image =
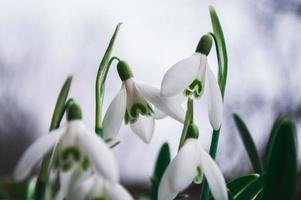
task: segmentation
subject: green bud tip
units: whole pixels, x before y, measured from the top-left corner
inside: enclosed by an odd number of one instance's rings
[[[197,46],[196,51],[196,52],[204,54],[205,54],[207,57],[210,52],[212,45],[213,41],[212,40],[212,36],[211,38],[210,34],[206,34],[202,36]]]
[[[80,106],[77,103],[73,102],[70,106],[67,112],[67,117],[68,121],[80,119],[82,119],[82,114]]]
[[[121,80],[124,81],[129,79],[133,77],[133,74],[129,65],[124,61],[119,61],[117,65],[117,70]]]
[[[197,126],[195,124],[191,124],[188,126],[187,133],[187,138],[195,138],[197,139],[199,135],[199,131]]]

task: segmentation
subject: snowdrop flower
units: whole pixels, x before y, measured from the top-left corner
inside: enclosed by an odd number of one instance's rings
[[[163,175],[159,186],[158,195],[158,200],[172,200],[176,197],[178,193],[182,191],[190,185],[195,178],[202,177],[202,173],[206,177],[212,194],[215,199],[222,200],[228,200],[226,184],[223,175],[221,171],[215,162],[211,157],[201,146],[197,139],[198,137],[198,130],[196,126],[190,124],[188,131],[188,138],[176,156],[171,162],[166,169]]]
[[[57,145],[57,151],[54,162],[56,168],[61,172],[66,172],[70,170],[75,166],[80,166],[83,171],[87,170],[92,167],[103,177],[113,182],[118,182],[119,178],[117,163],[113,154],[106,144],[94,133],[88,130],[81,120],[82,117],[80,108],[75,102],[69,108],[67,117],[68,121],[64,126],[59,129],[52,131],[48,134],[43,136],[33,143],[25,152],[17,164],[16,168],[13,175],[15,180],[22,180],[28,176],[31,170],[39,160],[51,150],[51,148]]]
[[[155,112],[157,111],[161,114],[162,112],[183,123],[185,116],[185,112],[177,98],[171,98],[161,97],[159,89],[146,85],[138,83],[134,81],[132,72],[128,64],[124,61],[119,61],[117,67],[118,73],[122,81],[122,87],[109,106],[106,112],[103,123],[104,131],[104,139],[116,138],[124,118],[126,124],[130,124],[131,128],[136,135],[146,143],[150,142],[154,131],[155,121]]]
[[[75,189],[71,191],[67,197],[67,200],[92,200],[96,199],[111,200],[133,200],[133,198],[128,192],[125,188],[118,183],[114,183],[106,180],[96,174],[94,174],[91,176],[83,181],[79,181],[74,188]]]
[[[170,97],[184,92],[184,95],[196,98],[200,98],[204,91],[205,87],[205,83],[207,80],[209,91],[209,109],[208,107],[209,120],[213,129],[217,131],[220,127],[222,122],[222,97],[220,89],[216,78],[214,74],[209,66],[207,61],[207,57],[211,49],[212,43],[212,39],[210,35],[206,33],[200,40],[195,53],[191,56],[178,62],[167,71],[163,78],[161,85],[161,95],[165,97]]]

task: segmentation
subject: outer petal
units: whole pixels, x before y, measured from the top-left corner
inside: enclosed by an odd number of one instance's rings
[[[135,123],[131,124],[130,125],[131,128],[136,135],[146,143],[150,143],[151,140],[154,132],[155,122],[154,118],[153,117],[140,115],[138,119]]]
[[[200,164],[204,174],[207,180],[212,194],[214,198],[214,199],[223,200],[228,200],[228,198],[226,184],[225,180],[221,171],[216,163],[211,157],[208,153],[199,146],[200,152],[201,161]]]
[[[95,168],[98,173],[103,177],[109,180],[114,182],[118,182],[119,178],[118,168],[117,166],[117,162],[112,152],[102,139],[95,134],[91,132],[87,129],[85,127],[86,131],[85,129],[86,134],[84,133],[78,134],[79,138],[79,142],[81,147],[89,157]]]
[[[104,117],[103,123],[104,129],[104,139],[115,138],[117,135],[122,124],[123,119],[125,114],[126,106],[126,91],[124,86],[123,85],[121,89],[118,93],[114,98],[108,108]]]
[[[194,53],[193,55],[187,58],[180,61],[170,68],[166,73],[163,78],[161,85],[161,92],[162,96],[169,97],[183,92],[196,77],[200,63],[200,53]]]
[[[223,114],[223,105],[221,93],[220,88],[218,84],[217,80],[214,75],[212,71],[208,65],[207,70],[207,76],[209,88],[209,106],[208,111],[210,123],[214,130],[218,130],[221,126]]]
[[[200,161],[200,157],[199,152],[197,147],[198,143],[196,139],[188,139],[177,155],[173,160],[168,166],[164,173],[159,186],[159,200],[171,200],[180,192],[190,185],[197,173],[197,167]]]
[[[159,89],[156,88],[148,85],[137,83],[138,86],[142,95],[156,107],[171,117],[183,123],[185,119],[185,111],[181,105],[182,104],[184,99],[182,94],[178,95],[174,97],[161,97]]]
[[[98,178],[94,175],[90,176],[90,177],[83,181],[75,183],[77,184],[70,194],[69,194],[67,199],[77,200],[85,200],[86,198],[96,185],[96,178]]]
[[[35,141],[25,152],[17,164],[13,176],[16,181],[20,181],[26,178],[34,166],[55,144],[61,137],[65,132],[65,127],[64,126],[63,128],[53,131],[49,134],[43,136]]]
[[[106,192],[110,200],[134,200],[132,196],[129,193],[124,187],[117,183],[113,183],[107,182],[105,188],[106,186]]]
[[[166,117],[167,115],[156,107],[154,107],[153,111],[154,109],[154,114],[153,115],[154,119],[162,119]]]

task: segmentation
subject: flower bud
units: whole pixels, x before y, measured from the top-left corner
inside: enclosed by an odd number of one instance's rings
[[[210,34],[206,34],[202,36],[197,46],[196,51],[197,52],[203,54],[205,54],[207,57],[210,52],[212,45],[212,36],[208,35]]]
[[[72,103],[69,108],[67,112],[67,117],[68,121],[80,119],[82,119],[82,114],[80,106],[76,103]]]
[[[129,79],[133,77],[133,74],[129,65],[124,61],[119,61],[119,63],[117,65],[117,70],[121,80],[124,81]]]

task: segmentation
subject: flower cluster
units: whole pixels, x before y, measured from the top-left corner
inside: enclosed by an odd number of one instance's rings
[[[82,113],[79,105],[73,100],[65,109],[67,116],[66,124],[35,141],[26,151],[18,163],[14,173],[14,179],[18,181],[26,178],[39,160],[50,154],[48,170],[54,182],[59,179],[59,189],[54,195],[57,200],[69,199],[76,200],[96,199],[117,200],[129,200],[134,199],[119,182],[119,173],[116,160],[110,148],[110,141],[116,141],[122,123],[129,125],[133,132],[145,143],[151,143],[155,128],[155,121],[168,116],[184,124],[183,144],[178,153],[166,168],[158,187],[158,200],[172,200],[193,182],[202,182],[204,174],[215,199],[224,200],[228,199],[226,184],[221,171],[216,163],[212,158],[201,146],[198,140],[199,132],[193,120],[193,115],[190,109],[185,110],[183,106],[184,100],[192,101],[201,97],[205,89],[205,83],[208,84],[209,105],[208,106],[209,120],[214,130],[219,130],[222,122],[222,95],[217,79],[208,64],[207,57],[212,47],[212,36],[206,33],[201,39],[193,55],[177,63],[169,69],[162,80],[161,89],[151,86],[136,82],[129,64],[125,61],[118,59],[117,69],[121,82],[121,88],[110,104],[103,119],[102,126],[103,130],[101,136],[91,132],[84,124],[82,120]],[[191,120],[186,120],[188,115],[192,115]]]

